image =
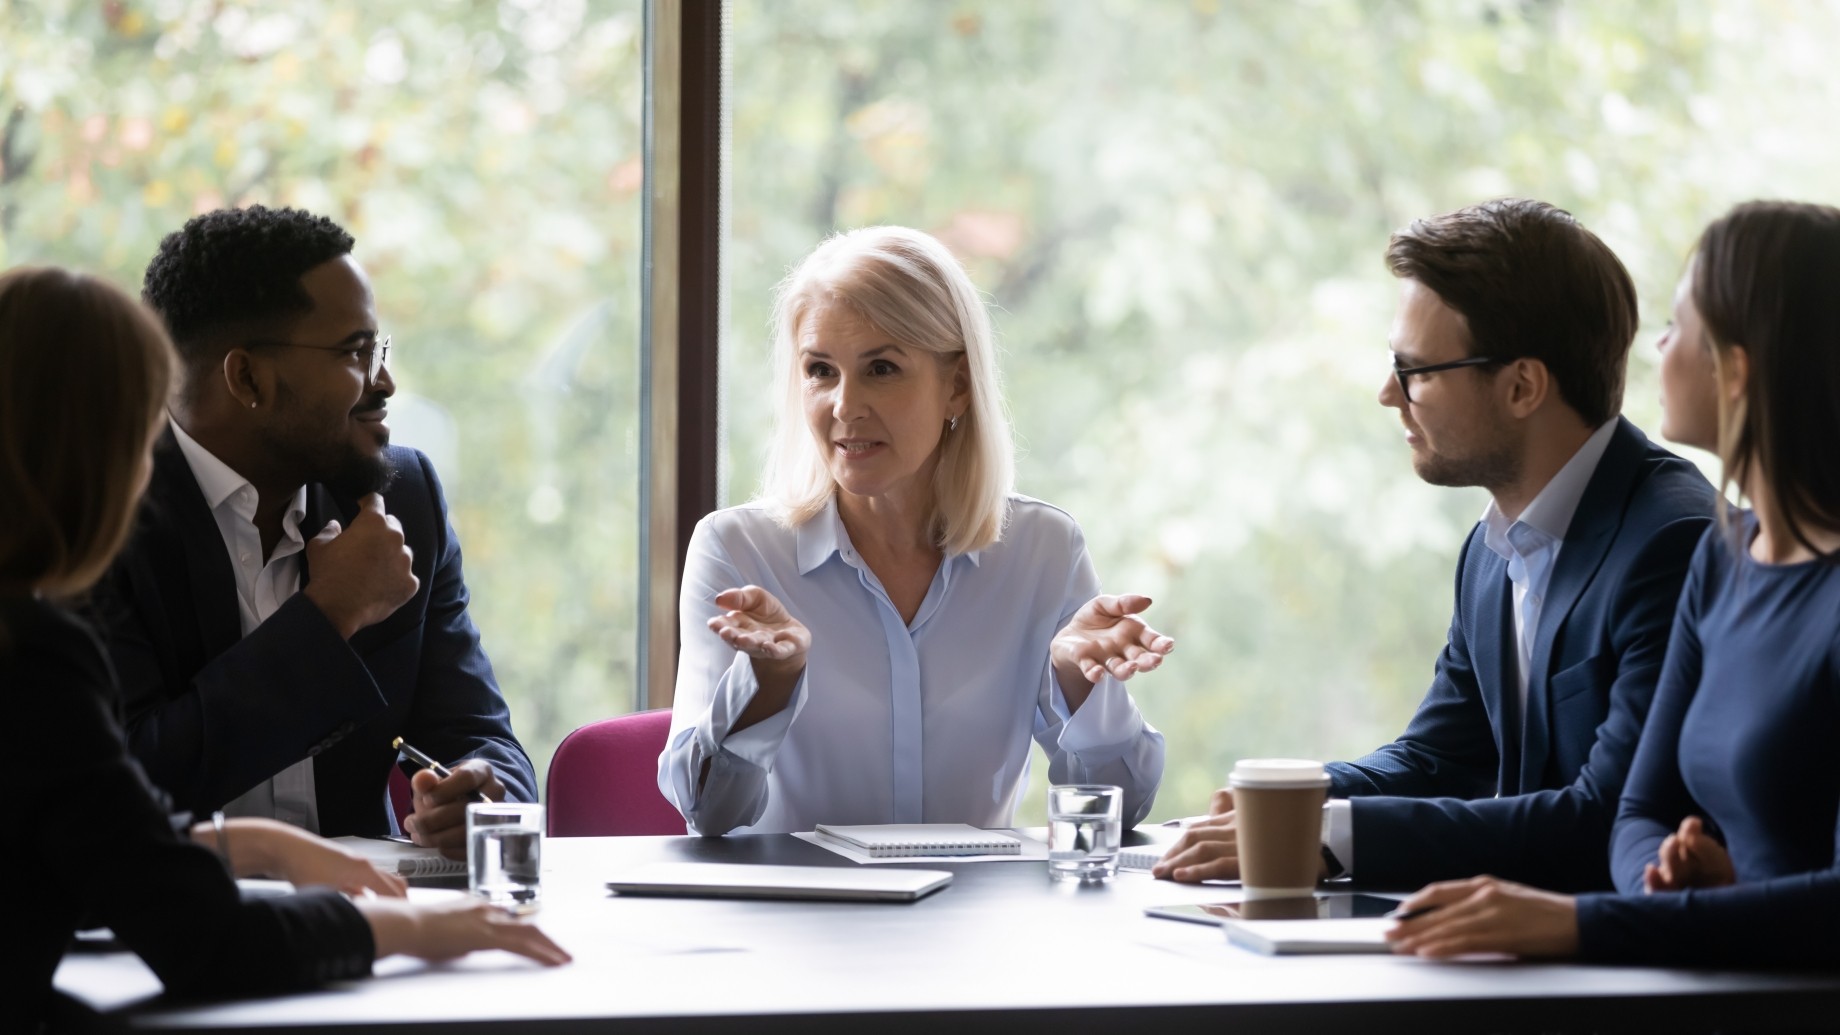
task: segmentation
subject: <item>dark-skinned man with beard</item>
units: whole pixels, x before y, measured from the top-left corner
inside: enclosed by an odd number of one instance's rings
[[[491,800],[536,801],[537,784],[530,761],[512,733],[507,707],[470,616],[459,547],[436,473],[423,453],[389,445],[388,402],[395,389],[369,279],[352,254],[354,239],[330,220],[297,210],[254,207],[199,215],[165,238],[145,274],[143,298],[167,324],[184,366],[134,535],[92,603],[121,683],[130,746],[152,779],[184,810],[277,818],[326,836],[390,833],[387,786],[397,736],[450,765],[452,776],[417,771],[405,834],[456,857],[464,857],[464,808],[474,791]]]

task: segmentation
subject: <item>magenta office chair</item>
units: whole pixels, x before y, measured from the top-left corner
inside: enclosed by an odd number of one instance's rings
[[[388,797],[399,831],[403,829],[403,823],[413,810],[412,799],[412,789],[409,777],[404,773],[399,765],[392,763],[388,779]]]
[[[660,793],[657,783],[658,758],[666,744],[671,721],[671,709],[661,709],[608,718],[580,727],[563,739],[551,760],[547,781],[547,832],[549,836],[682,835],[688,831],[683,817]]]

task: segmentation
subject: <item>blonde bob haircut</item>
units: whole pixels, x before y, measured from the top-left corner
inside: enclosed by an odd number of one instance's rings
[[[983,301],[959,260],[933,236],[910,228],[879,226],[839,233],[822,242],[777,286],[772,321],[776,400],[775,427],[760,498],[782,527],[797,528],[823,511],[838,488],[803,415],[798,336],[805,319],[818,307],[840,303],[902,347],[933,354],[945,366],[962,356],[969,381],[969,404],[954,430],[942,429],[934,477],[933,540],[949,555],[984,549],[1000,540],[1014,475],[1014,448],[1011,428],[1002,397],[991,321]]]
[[[78,596],[102,577],[127,536],[146,477],[150,443],[165,409],[175,361],[171,343],[156,317],[124,292],[97,278],[57,268],[19,268],[0,275],[0,501],[0,594],[21,595],[36,592],[54,599]]]

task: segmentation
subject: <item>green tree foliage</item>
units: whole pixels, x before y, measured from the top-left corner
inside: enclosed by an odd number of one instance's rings
[[[1263,753],[1347,757],[1396,734],[1424,686],[1448,618],[1454,549],[1484,500],[1413,479],[1391,414],[1377,407],[1394,287],[1378,260],[1388,231],[1414,217],[1504,193],[1542,197],[1575,211],[1630,263],[1649,319],[1632,365],[1628,412],[1650,429],[1658,417],[1649,343],[1696,229],[1732,202],[1757,195],[1830,200],[1840,90],[1827,52],[1840,36],[1840,7],[1822,0],[1398,0],[986,0],[729,0],[732,136],[723,385],[726,500],[753,492],[768,422],[765,320],[772,284],[827,231],[883,221],[923,227],[951,243],[998,308],[1009,396],[1023,450],[1020,487],[1079,516],[1108,587],[1152,593],[1154,621],[1181,641],[1169,666],[1132,685],[1171,745],[1158,816],[1197,811],[1235,758]],[[65,262],[135,285],[159,238],[198,210],[257,201],[315,208],[353,229],[396,346],[398,440],[429,449],[449,485],[479,623],[538,769],[573,726],[632,706],[635,652],[641,61],[640,0],[0,0],[0,263]]]
[[[1417,217],[1506,193],[1539,197],[1569,208],[1617,249],[1635,274],[1651,327],[1664,319],[1678,267],[1698,227],[1729,204],[1758,194],[1830,198],[1839,95],[1819,41],[1840,39],[1840,7],[1819,3],[1361,2],[1234,3],[1119,0],[839,3],[822,0],[735,0],[732,6],[733,181],[728,273],[732,303],[724,373],[731,500],[753,492],[766,423],[766,312],[772,284],[828,231],[884,221],[928,228],[957,249],[997,308],[1010,401],[1023,451],[1019,489],[1065,506],[1082,521],[1108,589],[1154,595],[1153,622],[1180,641],[1168,665],[1131,686],[1169,742],[1169,767],[1156,816],[1198,812],[1238,756],[1350,757],[1395,736],[1423,692],[1448,622],[1455,550],[1486,501],[1478,492],[1432,489],[1413,478],[1394,414],[1377,406],[1395,288],[1380,259],[1389,231]],[[1656,427],[1650,329],[1639,337],[1627,401],[1632,419]]]
[[[353,231],[393,344],[395,441],[429,450],[445,482],[465,553],[472,610],[513,711],[514,724],[542,772],[556,742],[578,723],[632,709],[637,585],[636,441],[642,146],[642,20],[639,2],[527,2],[299,0],[285,4],[161,0],[157,2],[0,2],[0,211],[0,264],[59,263],[103,273],[134,289],[160,238],[198,211],[257,202],[300,206],[329,215]]]

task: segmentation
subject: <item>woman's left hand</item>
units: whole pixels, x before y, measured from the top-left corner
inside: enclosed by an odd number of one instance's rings
[[[1154,630],[1134,616],[1148,608],[1153,601],[1139,594],[1097,596],[1082,606],[1051,642],[1051,660],[1064,692],[1082,693],[1109,673],[1121,681],[1157,668],[1174,647],[1174,640]]]
[[[382,870],[363,857],[325,839],[279,821],[251,818],[230,820],[226,832],[233,864],[239,876],[258,872],[289,881],[298,887],[324,885],[355,895],[367,891],[390,897],[406,897],[407,884],[400,876]]]
[[[1650,893],[1729,885],[1736,883],[1735,869],[1725,848],[1705,830],[1703,820],[1697,816],[1687,816],[1677,832],[1665,838],[1658,852],[1658,862],[1646,865],[1644,876],[1645,892]]]
[[[1479,953],[1502,953],[1524,958],[1568,957],[1577,953],[1579,939],[1575,899],[1487,876],[1469,879],[1432,884],[1403,902],[1397,912],[1403,914],[1422,909],[1429,911],[1412,919],[1401,921],[1385,933],[1395,952],[1430,958],[1440,958]]]

